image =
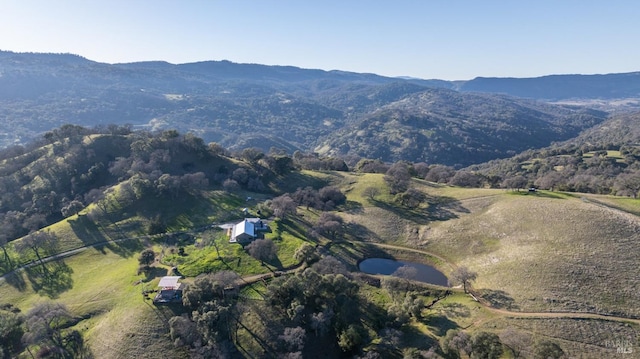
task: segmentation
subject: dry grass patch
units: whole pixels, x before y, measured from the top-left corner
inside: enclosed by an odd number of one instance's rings
[[[511,196],[503,198],[483,211],[469,214],[461,218],[442,223],[431,232],[427,248],[470,267],[479,273],[475,287],[501,291],[514,300],[517,307],[522,310],[582,311],[635,316],[640,316],[640,269],[637,265],[640,260],[640,219],[622,215],[613,210],[577,199],[563,200],[552,200],[530,196]]]

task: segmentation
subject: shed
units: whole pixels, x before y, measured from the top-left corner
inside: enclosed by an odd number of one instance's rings
[[[158,285],[161,288],[153,300],[153,302],[157,304],[178,303],[182,301],[182,293],[181,284],[177,281],[182,277],[178,276],[166,276],[162,277]]]
[[[182,277],[178,276],[164,276],[166,277],[162,277],[158,285],[158,286],[162,288],[162,290],[167,289],[174,289],[174,290],[179,288],[181,284],[177,281]]]

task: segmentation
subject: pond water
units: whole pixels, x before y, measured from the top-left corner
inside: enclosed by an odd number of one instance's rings
[[[442,286],[449,286],[447,277],[441,272],[431,266],[419,263],[406,262],[383,258],[369,258],[360,262],[359,266],[360,271],[370,274],[392,275],[398,269],[405,266],[410,268],[404,271],[407,274],[414,280]]]

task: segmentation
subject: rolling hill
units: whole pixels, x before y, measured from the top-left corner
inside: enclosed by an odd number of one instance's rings
[[[602,121],[607,114],[577,107],[510,98],[506,95],[558,101],[564,99],[599,99],[603,101],[618,96],[635,97],[637,78],[634,74],[617,74],[596,76],[566,76],[532,79],[478,79],[462,82],[385,77],[372,74],[304,69],[287,66],[268,66],[256,64],[238,64],[227,61],[209,61],[177,65],[159,61],[122,64],[97,63],[76,55],[17,53],[2,51],[0,55],[0,146],[24,144],[61,125],[68,123],[89,127],[130,124],[134,127],[155,130],[176,129],[184,133],[190,132],[208,142],[216,142],[233,151],[255,146],[267,152],[272,146],[289,152],[321,150],[327,153],[345,153],[378,158],[385,160],[434,161],[448,165],[467,165],[512,155],[523,150],[548,146],[553,142],[565,140]],[[363,134],[372,136],[369,142],[382,143],[381,149],[369,149]],[[390,138],[381,138],[383,130],[389,132]]]
[[[288,351],[284,335],[297,327],[306,328],[300,351],[306,358],[320,352],[343,358],[372,353],[401,359],[405,350],[414,349],[448,355],[444,346],[448,329],[459,330],[474,336],[484,332],[497,333],[506,344],[512,331],[531,339],[522,351],[532,357],[535,343],[549,341],[558,345],[568,357],[600,358],[615,354],[615,338],[635,343],[639,335],[640,299],[637,290],[640,201],[627,198],[542,191],[534,193],[487,189],[466,189],[412,179],[410,184],[426,198],[416,208],[403,205],[390,193],[382,174],[291,170],[278,174],[266,171],[266,162],[201,153],[200,141],[171,132],[155,135],[78,133],[78,128],[65,128],[53,142],[11,158],[15,161],[33,159],[28,171],[45,180],[72,160],[54,149],[68,144],[93,151],[93,160],[105,159],[109,170],[102,182],[84,182],[88,193],[94,183],[104,196],[85,197],[93,201],[77,212],[70,211],[43,230],[58,237],[57,245],[47,249],[47,255],[76,248],[80,249],[41,265],[30,249],[19,253],[16,249],[27,237],[14,240],[7,246],[14,264],[35,263],[0,280],[0,314],[4,318],[24,314],[43,303],[60,303],[71,312],[63,327],[65,334],[76,330],[86,351],[96,358],[197,356],[207,343],[189,345],[176,323],[194,323],[191,334],[210,327],[233,337],[217,336],[212,340],[232,347],[212,346],[232,357],[278,356]],[[331,184],[346,194],[346,202],[330,212],[341,220],[337,234],[328,234],[316,226],[324,211],[299,205],[296,215],[281,219],[269,218],[272,232],[266,237],[276,243],[276,256],[262,265],[237,244],[230,244],[224,232],[204,225],[240,219],[242,206],[254,213],[285,189],[308,185],[318,188]],[[204,277],[195,278],[196,274],[232,270],[250,280],[257,275],[260,280],[225,298],[218,298],[190,310],[180,306],[154,307],[144,295],[175,265],[189,274],[183,282],[196,287]],[[459,289],[414,285],[357,274],[357,262],[368,257],[380,257],[431,264],[449,276],[461,265],[477,273],[472,292],[482,300],[478,303]],[[329,268],[354,272],[338,275],[322,267],[298,273],[285,271],[299,262],[294,253],[305,244],[321,249],[316,255],[335,257]],[[222,177],[240,179],[245,171],[259,177],[268,188],[261,192],[221,184]],[[331,303],[329,336],[313,329],[310,318],[323,318],[306,310],[327,309],[326,303]],[[138,256],[143,249],[152,249],[159,259],[149,270],[139,267]],[[182,188],[178,179],[187,180],[200,171],[212,180],[197,187]],[[45,181],[25,182],[18,192],[29,192],[44,187]],[[235,333],[215,323],[230,309],[229,323],[235,323]],[[157,217],[162,219],[163,227],[152,236],[148,233]],[[349,331],[359,333],[358,341],[337,340],[338,336],[357,338]],[[298,291],[295,286],[306,283],[323,283]],[[423,303],[408,316],[412,303]],[[6,271],[7,260],[0,254],[0,261]],[[313,295],[323,300],[301,301]],[[162,165],[150,170],[153,159]],[[378,188],[377,194],[369,195],[368,188]],[[47,266],[49,275],[43,277],[42,266]],[[340,286],[341,292],[322,291]],[[247,195],[260,200],[246,202]],[[352,295],[339,297],[343,290]]]
[[[588,109],[556,106],[494,95],[470,94],[438,89],[432,89],[408,95],[398,100],[383,106],[359,120],[330,136],[315,150],[320,153],[342,156],[348,155],[392,161],[405,160],[463,166],[511,156],[527,149],[544,147],[554,142],[572,138],[582,131],[603,121],[607,117],[605,113]]]

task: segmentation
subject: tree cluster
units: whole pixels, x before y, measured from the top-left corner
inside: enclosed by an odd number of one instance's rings
[[[564,358],[565,354],[561,347],[557,344],[551,341],[545,339],[535,342],[530,334],[517,331],[512,328],[508,328],[499,335],[492,332],[481,331],[470,335],[464,331],[455,329],[448,330],[443,340],[442,347],[445,353],[459,358],[463,354],[468,357],[474,359],[497,359],[502,357],[505,349],[509,352],[513,358],[526,358],[531,357],[535,358],[554,359]]]
[[[317,190],[309,186],[304,188],[298,188],[290,197],[296,202],[298,206],[305,206],[307,209],[312,208],[326,211],[330,211],[343,204],[346,202],[346,197],[340,190],[340,189],[334,186],[327,186]]]

